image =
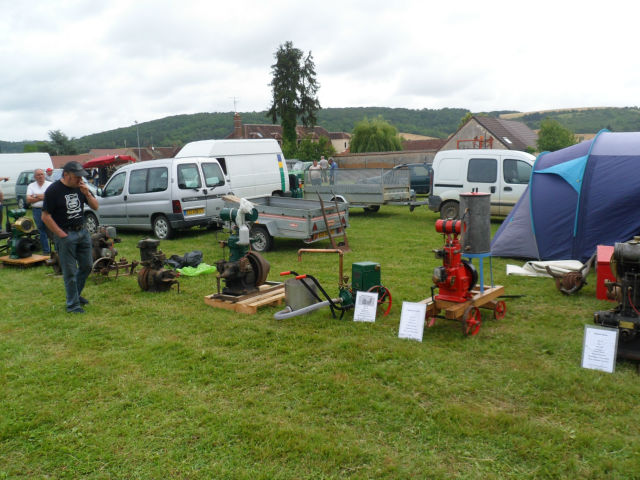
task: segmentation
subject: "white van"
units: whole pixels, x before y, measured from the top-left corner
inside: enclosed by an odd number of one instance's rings
[[[45,170],[48,168],[53,168],[52,160],[48,153],[40,152],[35,152],[31,153],[16,153],[0,154],[0,177],[9,177],[9,181],[0,184],[5,199],[11,199],[16,198],[15,191],[15,187],[20,173],[26,170],[32,171],[38,168]]]
[[[178,159],[161,159],[128,164],[116,170],[99,194],[99,208],[97,212],[86,212],[85,219],[89,231],[94,230],[99,223],[125,229],[152,230],[158,239],[169,239],[173,234],[174,230],[185,229],[195,226],[208,226],[214,223],[219,223],[220,213],[224,203],[221,197],[230,193],[230,189],[220,165],[215,159],[205,158],[182,158]]]
[[[440,212],[441,218],[459,218],[459,194],[475,190],[491,194],[491,215],[506,216],[512,209],[528,185],[535,157],[527,152],[498,149],[466,149],[440,151],[435,155],[432,167],[433,171],[431,177],[432,186],[429,201],[429,208],[435,212]]]
[[[176,158],[216,159],[226,176],[234,195],[248,199],[256,197],[275,195],[284,195],[290,189],[288,171],[284,156],[277,141],[273,139],[237,139],[235,140],[205,140],[188,143],[177,153]]]

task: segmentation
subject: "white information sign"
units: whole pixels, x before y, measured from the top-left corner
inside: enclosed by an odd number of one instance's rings
[[[376,292],[367,292],[357,291],[354,314],[354,321],[369,322],[375,322],[377,309],[378,293]]]
[[[584,368],[604,371],[610,373],[614,373],[617,349],[618,330],[614,328],[610,328],[597,326],[585,325],[583,345],[582,366]]]
[[[427,305],[423,303],[403,302],[398,337],[422,341],[425,321],[426,309]]]

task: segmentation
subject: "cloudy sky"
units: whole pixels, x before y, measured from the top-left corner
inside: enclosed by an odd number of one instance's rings
[[[603,106],[637,106],[640,102],[640,63],[637,52],[638,17],[635,2],[612,0],[608,2],[562,0],[529,2],[491,0],[473,1],[384,0],[307,2],[298,0],[241,1],[195,0],[58,0],[0,1],[0,140],[48,139],[47,131],[59,129],[72,138],[178,114],[233,111],[235,98],[237,111],[260,111],[269,108],[271,69],[278,46],[289,40],[299,49],[312,52],[320,85],[318,96],[322,107],[378,106],[416,109],[458,107],[474,111],[507,110],[528,111],[542,109]]]

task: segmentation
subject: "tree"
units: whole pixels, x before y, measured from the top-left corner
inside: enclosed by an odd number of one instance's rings
[[[461,119],[457,127],[458,130],[468,122],[473,116],[474,115],[470,112],[467,112]]]
[[[314,126],[317,120],[316,113],[321,107],[316,95],[319,86],[315,78],[316,74],[313,59],[311,52],[305,57],[302,51],[294,47],[291,41],[287,41],[284,45],[280,45],[279,49],[274,55],[276,63],[271,66],[273,77],[270,85],[272,89],[272,104],[267,114],[275,124],[279,118],[282,127],[283,143],[283,149],[285,156],[290,156],[295,152],[297,141],[296,125],[299,117],[305,127]]]
[[[50,141],[46,142],[40,141],[33,144],[25,145],[24,150],[26,152],[45,152],[51,155],[72,155],[77,154],[77,150],[74,144],[75,140],[70,138],[59,130],[49,131],[48,133]]]
[[[302,140],[298,146],[295,156],[298,160],[307,161],[317,160],[322,156],[329,157],[335,155],[336,152],[329,138],[321,136],[317,142],[313,141],[309,135]]]
[[[398,134],[397,129],[387,122],[380,115],[376,118],[370,121],[365,117],[362,121],[358,122],[354,128],[350,144],[350,149],[351,153],[379,152],[388,151],[398,151],[402,150],[402,141]]]
[[[539,152],[548,151],[554,151],[574,145],[576,142],[575,134],[570,130],[561,125],[558,121],[548,118],[541,121],[540,128],[538,135],[537,146]]]

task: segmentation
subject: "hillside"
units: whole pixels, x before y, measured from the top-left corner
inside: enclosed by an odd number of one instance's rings
[[[402,132],[430,137],[445,138],[455,132],[461,119],[469,110],[459,108],[425,109],[418,110],[398,108],[372,107],[362,108],[323,108],[318,115],[318,124],[331,132],[338,131],[351,132],[357,122],[365,118],[381,116]],[[601,107],[551,110],[532,112],[496,111],[486,114],[521,121],[533,129],[538,129],[543,118],[553,118],[576,133],[594,133],[604,128],[614,131],[640,131],[640,109],[636,107],[613,108]],[[140,146],[180,146],[195,140],[226,137],[233,130],[233,113],[229,112],[176,115],[139,124]],[[136,127],[131,126],[80,137],[74,140],[78,151],[85,152],[93,148],[115,148],[137,145]],[[271,123],[265,112],[241,112],[243,123]],[[0,142],[0,153],[22,152],[26,142]]]

